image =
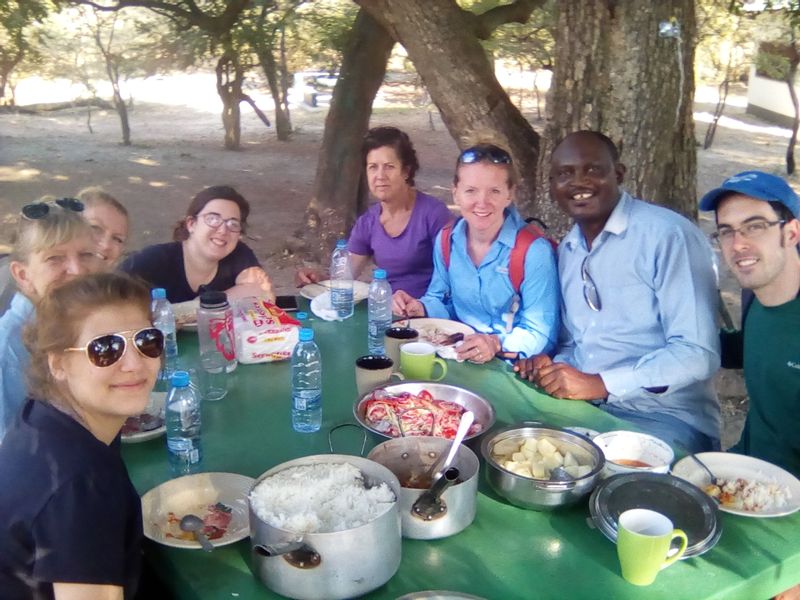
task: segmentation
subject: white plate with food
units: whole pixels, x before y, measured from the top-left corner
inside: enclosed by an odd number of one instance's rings
[[[151,391],[150,396],[150,401],[145,413],[127,419],[121,431],[121,441],[126,444],[131,443],[138,443],[148,441],[164,435],[166,431],[165,421],[163,415],[166,397],[166,392]]]
[[[193,330],[197,330],[197,319],[196,314],[199,307],[199,298],[179,303],[174,303],[171,305],[178,329]]]
[[[697,458],[705,464],[718,480],[714,483],[706,471],[690,457],[686,457],[674,464],[672,474],[686,480],[703,490],[718,500],[720,510],[733,514],[751,517],[777,517],[791,514],[800,509],[800,480],[785,470],[766,461],[740,454],[721,452],[696,453]]]
[[[437,354],[443,358],[452,360],[456,360],[455,347],[456,344],[446,344],[448,337],[454,334],[458,334],[469,335],[475,333],[475,329],[466,324],[452,320],[437,318],[413,318],[408,321],[408,326],[419,333],[419,341],[427,342],[433,345],[437,348]],[[400,321],[401,324],[406,321]]]
[[[242,540],[250,535],[248,504],[247,498],[255,479],[238,474],[219,472],[210,472],[186,476],[168,481],[150,490],[142,496],[143,527],[145,536],[154,541],[172,547],[191,549],[201,549],[193,533],[183,532],[179,526],[181,518],[187,514],[195,514],[204,521],[204,532],[213,546],[223,546]]]
[[[311,300],[323,293],[330,290],[331,280],[324,280],[319,282],[305,285],[299,291],[300,295],[309,300]],[[369,284],[358,280],[353,280],[353,291],[354,303],[358,303],[367,298],[369,291]]]

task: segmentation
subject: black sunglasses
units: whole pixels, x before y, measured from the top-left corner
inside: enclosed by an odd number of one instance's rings
[[[495,146],[478,146],[469,148],[463,151],[459,157],[459,163],[464,164],[472,164],[477,163],[483,160],[487,160],[495,164],[512,164],[512,157],[504,150]]]
[[[53,205],[57,206],[65,210],[69,210],[75,212],[83,212],[84,208],[84,204],[79,200],[67,197],[45,202],[39,202],[26,205],[21,209],[22,216],[30,220],[36,220],[41,219],[48,215]]]
[[[162,354],[164,346],[164,340],[163,333],[155,327],[149,327],[135,331],[131,330],[99,336],[89,341],[85,347],[76,347],[66,348],[65,351],[76,351],[85,352],[91,363],[98,367],[109,367],[119,361],[126,351],[128,339],[132,340],[134,346],[141,355],[147,358],[159,358]]]

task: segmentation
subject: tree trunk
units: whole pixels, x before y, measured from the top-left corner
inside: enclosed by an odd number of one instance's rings
[[[516,200],[523,213],[535,215],[536,168],[539,156],[539,136],[512,102],[495,77],[493,65],[478,39],[474,14],[461,10],[454,0],[355,0],[389,30],[394,38],[403,44],[437,107],[449,132],[462,149],[481,141],[492,142],[511,151],[520,178]],[[525,2],[519,4],[532,5],[537,3]]]
[[[282,141],[286,141],[290,138],[292,131],[291,122],[288,103],[279,83],[279,77],[277,68],[277,64],[272,53],[272,47],[259,47],[257,54],[268,84],[275,108],[275,119],[276,131],[278,139]]]
[[[219,60],[216,67],[217,90],[223,104],[222,118],[224,129],[224,148],[231,150],[238,150],[240,146],[241,127],[240,104],[242,97],[243,72],[237,56],[233,50],[228,49]]]
[[[348,45],[343,54],[341,66],[326,120],[314,185],[314,193],[306,213],[306,240],[315,246],[308,248],[317,260],[323,258],[335,240],[344,236],[354,222],[360,199],[367,197],[362,175],[363,167],[360,147],[363,137],[368,129],[373,100],[382,82],[388,60],[394,41],[387,31],[365,11],[360,10],[355,20]]]
[[[696,156],[692,110],[694,87],[693,66],[696,29],[693,0],[666,0],[644,3],[639,0],[563,0],[558,3],[554,74],[548,102],[548,150],[542,157],[549,157],[550,141],[560,139],[568,133],[582,129],[600,130],[617,143],[627,168],[625,187],[633,195],[671,208],[691,218],[696,218]],[[675,17],[680,26],[680,37],[659,37],[659,23]],[[542,173],[547,173],[547,158],[542,158]]]
[[[792,175],[795,170],[795,166],[794,150],[800,126],[800,103],[796,91],[795,84],[796,76],[800,62],[800,54],[797,47],[797,41],[793,39],[791,49],[792,55],[789,62],[789,71],[787,77],[787,84],[794,111],[794,119],[786,154],[786,167],[788,175]]]

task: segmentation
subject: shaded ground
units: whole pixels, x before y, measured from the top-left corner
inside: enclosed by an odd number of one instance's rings
[[[172,226],[183,213],[192,195],[207,185],[227,183],[236,186],[253,204],[248,241],[275,281],[279,292],[293,293],[292,276],[301,259],[283,252],[288,235],[302,236],[302,215],[311,195],[325,111],[296,109],[291,113],[296,131],[291,141],[283,144],[243,106],[243,151],[233,152],[222,150],[222,128],[217,105],[204,108],[137,102],[131,116],[133,147],[120,146],[119,122],[114,112],[96,110],[92,116],[93,134],[86,127],[86,109],[65,110],[42,116],[0,114],[0,245],[8,242],[10,228],[21,206],[44,194],[71,195],[87,185],[103,185],[130,209],[134,225],[130,249],[170,239]],[[700,193],[717,185],[724,176],[752,167],[781,174],[788,133],[744,113],[742,97],[734,97],[718,130],[713,148],[698,151],[698,189]],[[449,201],[449,187],[457,148],[437,116],[431,117],[425,108],[397,105],[379,109],[373,116],[373,124],[395,124],[409,133],[414,142],[423,168],[417,178],[419,188]],[[724,442],[728,445],[737,438],[746,401],[738,375],[722,374],[720,382],[726,424]],[[696,107],[698,141],[702,140],[716,97],[704,97],[701,89]],[[738,287],[722,269],[722,293],[738,324]],[[390,104],[400,96],[384,89],[383,100]],[[704,215],[700,225],[709,230],[712,224]]]

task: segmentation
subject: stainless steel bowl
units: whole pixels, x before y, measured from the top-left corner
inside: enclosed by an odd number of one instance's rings
[[[487,479],[496,492],[518,507],[538,510],[550,510],[575,503],[587,495],[595,486],[605,463],[602,451],[591,440],[563,429],[553,428],[536,423],[523,423],[506,428],[485,437],[481,445],[481,452],[486,462]],[[505,469],[493,458],[492,451],[495,445],[502,440],[519,439],[520,443],[530,438],[551,440],[560,447],[567,447],[574,455],[591,461],[592,469],[587,475],[568,481],[554,481],[521,476]]]
[[[379,387],[362,396],[356,403],[353,410],[355,418],[361,426],[381,437],[389,439],[393,437],[378,430],[368,423],[365,417],[365,404],[377,390],[383,390],[391,395],[398,395],[404,392],[418,394],[423,390],[427,390],[436,400],[443,400],[461,405],[466,409],[474,413],[476,423],[481,423],[481,431],[465,437],[465,441],[471,440],[481,435],[490,429],[495,421],[495,411],[492,405],[484,398],[466,389],[452,385],[425,381],[407,381],[399,384],[391,384]]]

